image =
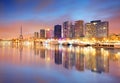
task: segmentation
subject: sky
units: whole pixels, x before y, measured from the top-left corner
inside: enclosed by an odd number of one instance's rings
[[[40,32],[38,31],[42,28],[49,29],[47,28],[53,29],[54,27],[54,25],[58,24],[63,25],[61,24],[65,21],[74,21],[72,22],[79,20],[84,20],[84,23],[91,22],[89,21],[96,20],[109,21],[109,33],[120,33],[120,0],[0,0],[0,39],[3,38],[14,38],[19,37],[20,33],[20,28],[22,25],[23,31],[23,35],[27,37],[27,36],[31,36],[34,32]]]

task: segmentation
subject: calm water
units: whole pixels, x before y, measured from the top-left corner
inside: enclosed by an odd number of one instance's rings
[[[54,46],[46,45],[42,46],[38,45],[35,46],[31,45],[19,45],[9,44],[5,43],[5,44],[0,43],[0,83],[84,83],[82,82],[89,83],[120,83],[120,49],[105,49],[101,48],[83,47],[76,47],[68,46],[70,47],[64,46]]]

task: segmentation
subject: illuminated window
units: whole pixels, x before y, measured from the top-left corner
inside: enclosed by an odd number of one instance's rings
[[[106,29],[106,27],[103,27],[103,29]]]

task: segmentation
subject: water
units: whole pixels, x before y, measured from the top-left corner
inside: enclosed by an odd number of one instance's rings
[[[34,46],[32,45],[24,45],[4,44],[4,45],[0,43],[0,83],[104,83],[120,83],[120,49],[105,49],[101,48],[85,47],[62,46],[54,45],[43,45],[45,46],[39,45]]]

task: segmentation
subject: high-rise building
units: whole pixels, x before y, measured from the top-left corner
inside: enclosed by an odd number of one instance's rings
[[[96,29],[94,25],[95,24],[90,23],[86,23],[85,26],[85,36],[89,38],[96,37]]]
[[[51,29],[47,29],[46,32],[46,38],[53,38],[53,30]]]
[[[62,29],[61,25],[55,25],[54,28],[54,38],[61,38],[61,29]]]
[[[69,38],[70,32],[70,23],[71,22],[67,21],[63,23],[63,38]]]
[[[96,36],[99,38],[104,37],[108,37],[109,33],[109,28],[108,30],[109,25],[107,21],[103,21],[105,22],[101,22],[97,24],[96,29],[97,27],[97,32]]]
[[[84,21],[82,20],[77,20],[79,21],[75,21],[75,36],[76,38],[83,37],[83,25]]]
[[[75,25],[72,24],[72,21],[70,24],[69,36],[70,38],[74,38],[75,36]]]
[[[34,36],[35,40],[37,38],[39,38],[39,33],[38,32],[34,32]]]
[[[40,29],[40,38],[45,38],[45,29]]]
[[[101,22],[101,20],[94,20],[96,21],[91,21],[91,23],[86,23],[85,26],[85,33],[86,37],[90,37],[88,38],[93,37],[99,38],[108,37],[109,33],[109,25],[107,21]]]

